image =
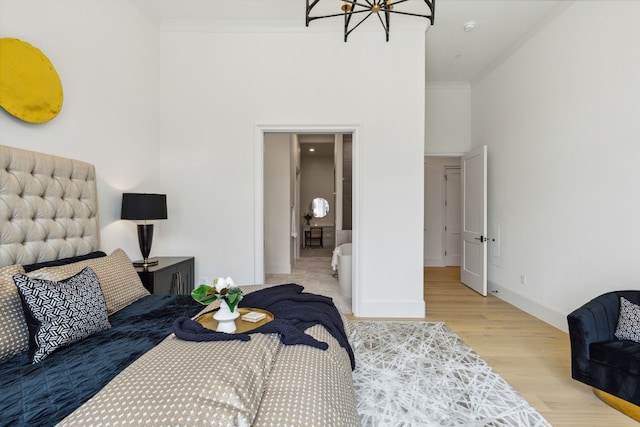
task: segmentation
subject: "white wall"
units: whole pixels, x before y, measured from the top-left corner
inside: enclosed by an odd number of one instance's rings
[[[637,196],[640,179],[639,157],[640,113],[640,57],[637,53],[640,39],[636,24],[640,11],[640,2],[591,1],[576,2],[472,89],[472,123],[473,145],[488,144],[489,168],[489,226],[499,224],[501,232],[500,258],[494,257],[489,269],[490,288],[503,298],[566,331],[566,314],[602,292],[618,289],[640,289],[640,240],[636,227],[640,213],[640,200]],[[527,277],[527,285],[520,284],[522,273]]]
[[[37,47],[51,60],[62,81],[64,96],[62,109],[58,116],[45,124],[30,124],[17,119],[0,109],[0,144],[79,159],[95,164],[98,178],[99,207],[102,249],[109,252],[120,246],[133,258],[140,258],[135,223],[120,220],[121,193],[127,191],[164,192],[156,177],[158,162],[158,49],[157,32],[128,0],[97,1],[77,0],[0,0],[0,37],[18,38]],[[163,223],[158,222],[154,242],[162,241]],[[169,219],[173,214],[175,206],[169,196]],[[154,243],[152,255],[159,253]]]
[[[61,115],[45,125],[29,125],[0,113],[0,143],[88,160],[98,169],[103,249],[109,251],[120,245],[134,258],[139,255],[134,225],[118,221],[122,191],[166,192],[169,205],[169,219],[158,223],[151,255],[195,255],[197,277],[233,276],[239,284],[256,281],[256,250],[263,238],[255,224],[263,212],[256,196],[259,192],[256,159],[262,159],[256,141],[259,125],[333,126],[356,131],[354,169],[360,175],[355,177],[354,259],[359,271],[354,273],[354,313],[363,316],[423,316],[422,275],[423,167],[425,116],[425,30],[396,31],[388,43],[381,41],[380,33],[361,31],[344,44],[338,32],[307,31],[301,21],[296,28],[282,31],[216,33],[214,28],[198,32],[183,29],[159,33],[128,0],[0,0],[0,35],[25,39],[45,51],[60,73],[66,96]],[[391,92],[380,85],[380,76],[400,76]],[[359,76],[355,79],[345,79],[343,69]],[[392,218],[401,218],[394,227],[387,227]],[[386,292],[393,283],[395,293]]]
[[[292,203],[290,187],[291,172],[290,167],[290,135],[279,133],[266,133],[264,140],[264,211],[265,273],[282,274],[291,274],[292,267],[290,258],[291,246],[291,209]]]
[[[455,154],[461,154],[469,151],[471,144],[471,88],[468,82],[429,82],[426,88],[426,123],[425,154],[432,155]]]
[[[359,138],[355,143],[356,196],[355,264],[359,270],[354,285],[354,312],[361,316],[424,316],[422,267],[423,177],[425,84],[424,79],[425,31],[396,31],[389,43],[381,42],[379,33],[362,32],[344,44],[338,34],[306,31],[302,22],[299,28],[285,32],[253,33],[228,33],[179,31],[161,33],[161,169],[169,172],[160,179],[179,200],[182,211],[167,222],[170,237],[159,244],[164,248],[197,256],[196,276],[230,275],[239,283],[253,282],[256,278],[254,249],[263,237],[252,227],[256,213],[256,159],[261,157],[255,142],[257,125],[322,125],[353,126]],[[392,92],[379,85],[381,76],[403,76],[395,80]],[[343,70],[359,77],[348,80]]]

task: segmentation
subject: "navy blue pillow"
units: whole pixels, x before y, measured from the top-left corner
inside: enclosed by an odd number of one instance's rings
[[[86,254],[78,256],[49,261],[27,265],[23,265],[25,272],[29,272],[34,271],[41,268],[48,267],[52,267],[65,265],[73,263],[90,259],[98,258],[106,256],[106,253],[101,251],[97,251]]]

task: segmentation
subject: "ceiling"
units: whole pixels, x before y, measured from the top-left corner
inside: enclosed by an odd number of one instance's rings
[[[473,82],[482,76],[484,72],[524,42],[547,22],[571,4],[571,1],[545,0],[436,0],[435,23],[426,33],[426,78],[428,82],[441,81]],[[305,0],[132,0],[153,22],[160,26],[179,21],[213,22],[220,25],[239,24],[246,25],[269,24],[304,26]],[[473,20],[476,24],[474,31],[464,32],[464,24]],[[336,28],[342,28],[341,17],[336,17],[335,22]],[[323,0],[329,2],[340,3],[340,0]],[[422,2],[422,0],[407,0],[411,2]],[[342,39],[336,39],[336,43],[343,43]],[[390,34],[393,39],[393,23]],[[401,18],[423,20],[424,18]]]
[[[301,157],[333,157],[334,153],[334,148],[335,134],[298,134],[298,140],[300,144],[300,153]],[[313,148],[313,152],[309,150]]]
[[[310,158],[325,157],[329,157],[333,158],[334,154],[334,145],[332,140],[330,143],[300,143],[300,154],[301,158]],[[309,151],[312,149],[314,151]]]
[[[435,24],[428,30],[426,38],[426,81],[461,81],[472,82],[476,80],[489,68],[525,41],[572,2],[543,0],[436,0]],[[468,32],[464,28],[465,24],[471,21],[475,22],[475,30]]]

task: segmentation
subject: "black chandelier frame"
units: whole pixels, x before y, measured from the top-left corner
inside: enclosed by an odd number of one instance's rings
[[[347,42],[349,34],[358,27],[371,16],[375,14],[378,18],[385,32],[387,42],[389,41],[390,21],[391,14],[397,14],[425,18],[429,19],[431,25],[434,25],[435,7],[435,0],[423,0],[429,9],[430,13],[426,14],[398,11],[394,10],[396,5],[407,2],[408,0],[340,0],[343,4],[341,8],[342,12],[323,16],[309,16],[313,9],[320,0],[306,0],[306,26],[308,27],[310,22],[319,19],[344,16],[344,42]],[[352,17],[357,14],[359,15],[366,14],[361,20],[354,24],[352,22]]]

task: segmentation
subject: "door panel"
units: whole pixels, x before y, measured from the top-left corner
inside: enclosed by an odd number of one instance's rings
[[[445,253],[444,258],[446,266],[460,266],[461,254],[461,229],[461,216],[462,212],[461,197],[461,171],[460,167],[445,167],[445,246],[444,244]]]
[[[461,272],[461,282],[482,295],[487,296],[487,247],[486,243],[487,227],[487,204],[486,200],[487,196],[487,146],[481,146],[463,155],[462,160],[462,249]]]

